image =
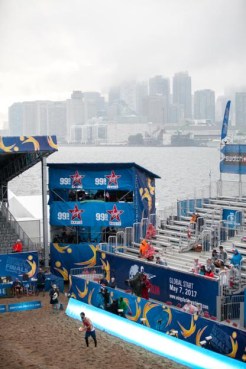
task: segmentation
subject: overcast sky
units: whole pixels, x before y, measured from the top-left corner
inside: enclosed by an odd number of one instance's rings
[[[109,87],[128,79],[146,80],[158,74],[171,78],[178,71],[188,71],[192,78],[192,90],[207,88],[215,90],[216,94],[223,94],[225,88],[232,87],[238,89],[246,85],[246,0],[0,0],[0,112],[6,116],[8,108],[13,102],[40,99],[60,100],[68,98],[73,90],[96,90],[106,94]]]

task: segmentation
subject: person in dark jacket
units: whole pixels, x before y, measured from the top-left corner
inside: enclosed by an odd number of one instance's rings
[[[40,292],[43,292],[43,297],[45,294],[45,274],[41,267],[38,272],[37,275],[37,282],[36,295],[39,295]]]
[[[60,309],[59,308],[59,291],[58,287],[54,284],[53,284],[51,289],[49,293],[50,299],[50,304],[52,305],[53,309],[54,310],[52,311]]]

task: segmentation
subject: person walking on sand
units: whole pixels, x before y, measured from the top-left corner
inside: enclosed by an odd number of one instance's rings
[[[94,327],[90,319],[86,317],[84,312],[80,312],[82,313],[80,314],[83,325],[78,330],[82,332],[85,331],[85,338],[86,346],[89,347],[89,339],[90,335],[92,337],[94,341],[95,347],[97,347],[97,345],[96,332]]]

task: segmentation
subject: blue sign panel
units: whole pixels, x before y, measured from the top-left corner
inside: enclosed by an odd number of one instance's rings
[[[246,174],[246,145],[227,144],[221,149],[222,157],[220,164],[220,172],[223,173],[244,174]]]
[[[242,212],[234,209],[223,209],[222,217],[224,225],[231,229],[235,229],[240,225],[242,224]]]
[[[8,306],[8,312],[14,312],[21,311],[32,310],[41,308],[41,301],[25,301],[25,302],[10,304]]]
[[[112,169],[102,170],[99,169],[96,171],[88,169],[85,169],[83,165],[77,164],[76,166],[73,164],[68,164],[67,167],[62,169],[60,168],[51,167],[49,170],[49,189],[79,189],[102,190],[111,190],[122,189],[129,190],[133,189],[134,185],[134,171],[129,169],[114,169],[112,164]]]
[[[0,313],[4,313],[8,310],[7,309],[6,305],[0,304]]]
[[[22,253],[4,254],[0,254],[0,276],[3,277],[10,276],[14,279],[24,274],[28,274],[29,278],[35,278],[38,270],[38,252],[24,252]]]
[[[97,228],[100,227],[114,226],[121,227],[131,226],[134,222],[134,207],[132,203],[119,202],[117,203],[111,203],[99,201],[90,201],[81,203],[67,202],[54,202],[50,208],[50,224],[54,226],[89,226]]]
[[[118,255],[110,254],[102,254],[106,256],[102,263],[107,262],[111,271],[113,269],[117,282],[117,286],[122,289],[127,289],[125,282],[127,279],[131,279],[136,273],[143,269],[145,274],[146,273],[152,285],[150,293],[150,297],[165,302],[170,301],[175,305],[179,304],[184,305],[188,299],[193,302],[202,304],[204,310],[209,311],[210,314],[216,316],[216,297],[218,296],[219,288],[218,280],[205,278],[202,276],[181,272],[175,271],[153,264],[146,263],[136,260],[129,259]]]

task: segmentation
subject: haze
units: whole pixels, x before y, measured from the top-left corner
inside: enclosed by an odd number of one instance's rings
[[[219,95],[229,88],[241,89],[245,86],[246,64],[246,49],[245,45],[246,25],[246,2],[242,0],[120,0],[0,0],[0,115],[7,117],[8,107],[14,102],[39,99],[60,100],[68,98],[73,90],[90,91],[100,91],[106,95],[110,87],[126,80],[147,80],[155,75],[160,74],[171,79],[176,72],[188,71],[192,78],[192,90],[207,88],[212,89]]]

